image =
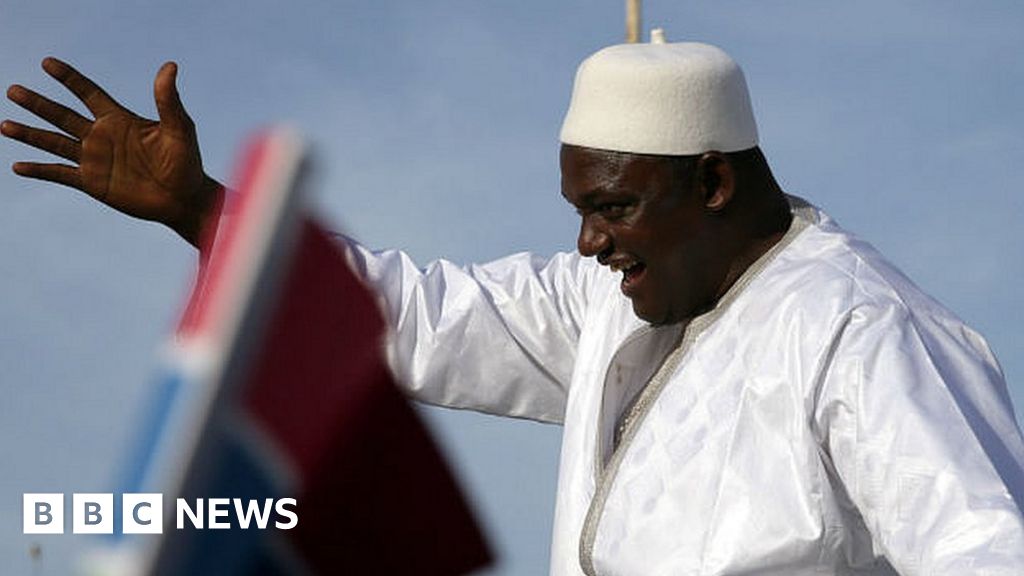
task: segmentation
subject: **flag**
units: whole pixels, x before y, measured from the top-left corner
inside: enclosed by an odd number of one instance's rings
[[[165,368],[128,474],[124,492],[164,493],[163,535],[120,535],[97,573],[160,575],[392,574],[443,575],[467,573],[490,562],[488,547],[452,475],[420,419],[396,385],[383,357],[385,328],[373,294],[351,271],[332,235],[307,213],[300,194],[307,167],[303,146],[292,132],[277,129],[258,136],[248,147],[212,239],[202,252],[199,275],[166,355]],[[218,520],[232,524],[228,529],[210,529],[212,505],[229,512]]]

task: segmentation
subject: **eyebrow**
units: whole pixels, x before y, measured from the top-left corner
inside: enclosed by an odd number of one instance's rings
[[[601,192],[598,190],[590,190],[577,195],[576,200],[578,201],[573,201],[563,190],[561,193],[562,197],[570,204],[578,208],[593,206],[594,202],[594,198]]]
[[[616,199],[622,195],[627,193],[627,191],[617,188],[610,189],[602,187],[596,187],[580,193],[577,197],[578,203],[571,201],[563,190],[561,193],[564,199],[574,206],[590,206],[599,203],[609,197]]]

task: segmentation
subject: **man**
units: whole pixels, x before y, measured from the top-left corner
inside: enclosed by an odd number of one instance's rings
[[[781,193],[760,151],[743,75],[730,57],[714,47],[694,43],[611,46],[582,63],[561,135],[562,194],[580,212],[579,254],[563,254],[546,261],[525,254],[463,269],[441,261],[421,270],[400,252],[375,253],[344,240],[354,267],[379,289],[392,329],[389,350],[394,370],[412,393],[429,402],[565,424],[552,556],[553,574],[1012,574],[1024,572],[1024,448],[998,367],[983,339],[922,293],[874,251],[809,204]],[[194,129],[176,94],[173,63],[159,70],[155,87],[159,123],[132,115],[68,65],[48,58],[43,67],[87,104],[94,122],[21,86],[8,90],[11,99],[63,131],[64,135],[5,121],[1,133],[69,160],[78,166],[17,163],[15,172],[76,187],[127,213],[163,222],[194,244],[205,222],[212,221],[221,188],[202,171]]]

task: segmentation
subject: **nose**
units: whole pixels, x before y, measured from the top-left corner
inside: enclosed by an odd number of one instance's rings
[[[605,231],[595,224],[590,216],[587,215],[582,217],[580,229],[577,241],[577,248],[581,255],[588,257],[597,256],[600,262],[610,252],[611,244],[611,240],[609,236]]]

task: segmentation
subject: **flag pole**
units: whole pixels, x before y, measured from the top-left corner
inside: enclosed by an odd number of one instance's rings
[[[641,30],[641,0],[626,0],[626,43],[636,43],[640,42]]]
[[[626,42],[630,44],[635,44],[640,41],[640,31],[641,27],[640,20],[640,0],[626,0]]]

